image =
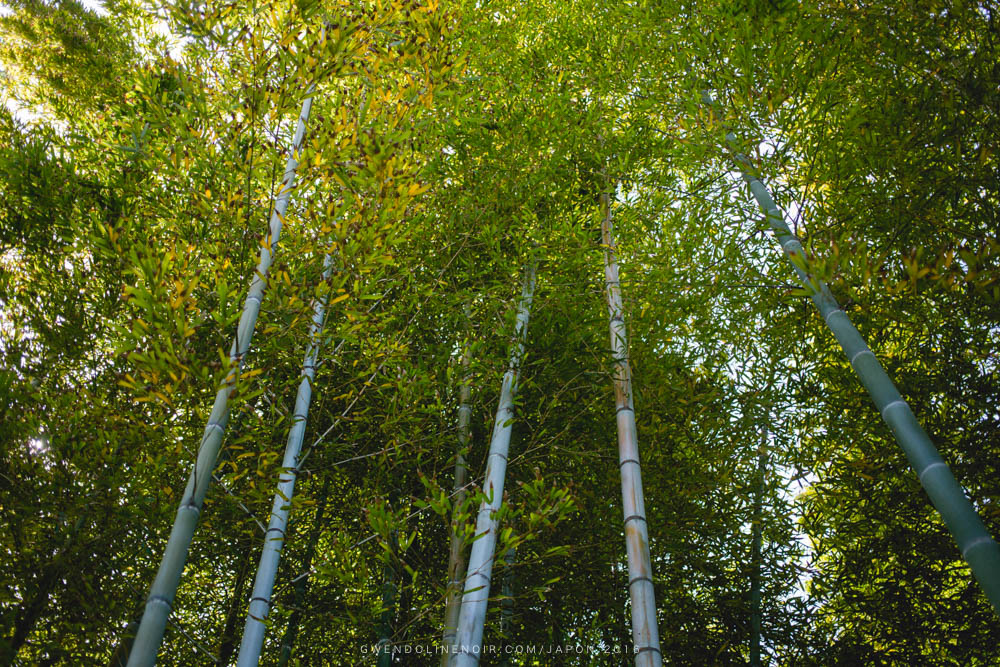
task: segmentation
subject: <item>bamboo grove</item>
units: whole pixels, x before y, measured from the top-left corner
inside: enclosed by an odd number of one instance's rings
[[[218,665],[995,665],[1000,624],[1000,416],[1000,223],[1000,25],[990,4],[916,0],[901,3],[807,2],[308,0],[178,2],[13,0],[0,10],[0,356],[1,662],[5,664]]]

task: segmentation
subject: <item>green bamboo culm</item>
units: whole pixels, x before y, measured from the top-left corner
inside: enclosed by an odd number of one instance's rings
[[[752,517],[751,570],[750,579],[750,623],[751,627],[750,650],[750,667],[761,667],[761,643],[762,597],[761,593],[763,496],[765,491],[765,478],[767,463],[767,457],[766,450],[768,435],[765,427],[762,437],[762,441],[758,450],[756,475]]]
[[[503,378],[482,488],[486,497],[480,505],[459,614],[455,643],[448,649],[453,667],[477,667],[481,651],[499,524],[496,514],[501,510],[514,411],[514,400],[517,390],[519,370],[524,354],[528,323],[535,287],[535,265],[533,261],[526,272],[516,321],[514,341],[507,370]]]
[[[811,297],[827,325],[843,349],[849,361],[903,450],[931,501],[942,517],[994,610],[1000,615],[1000,549],[949,468],[884,369],[825,284],[810,271],[807,257],[800,242],[789,227],[766,187],[756,175],[751,161],[740,152],[736,135],[728,131],[726,142],[753,196],[765,212],[768,225],[790,261],[803,286],[811,292]],[[714,109],[714,99],[707,91],[701,96],[704,102]]]
[[[302,104],[280,187],[275,195],[269,222],[267,242],[262,244],[258,263],[243,308],[229,358],[231,369],[218,392],[198,449],[197,458],[187,483],[158,572],[150,589],[141,623],[129,656],[128,667],[147,667],[154,665],[177,589],[186,561],[190,544],[218,457],[229,416],[229,399],[236,385],[245,356],[249,349],[267,282],[267,276],[279,240],[284,218],[295,183],[299,157],[312,105],[312,97],[307,97]]]
[[[398,549],[398,531],[392,530],[390,540],[390,551],[384,569],[382,599],[382,610],[380,620],[378,645],[379,649],[377,667],[391,667],[393,660],[392,633],[393,620],[395,615],[395,600],[397,590],[395,564],[392,560],[397,557]]]
[[[311,532],[304,560],[302,564],[304,572],[292,580],[294,585],[294,594],[293,611],[289,619],[281,646],[277,667],[287,667],[291,659],[297,636],[302,616],[304,601],[308,586],[309,576],[321,533],[321,529],[315,529]],[[325,477],[320,491],[313,525],[319,527],[324,525],[329,489],[329,477]]]
[[[614,365],[613,381],[616,401],[616,421],[624,520],[624,530],[629,579],[628,584],[631,608],[633,647],[636,667],[661,667],[662,659],[658,633],[657,617],[641,471],[627,336],[612,221],[610,187],[605,183],[605,190],[600,196],[602,239],[604,248],[605,289],[609,321],[610,344]]]
[[[458,414],[458,436],[456,442],[456,452],[455,475],[453,487],[453,516],[451,524],[445,616],[442,646],[450,647],[454,644],[456,635],[462,596],[462,568],[464,564],[463,554],[465,546],[464,536],[460,532],[456,518],[465,501],[466,491],[467,466],[465,456],[470,441],[471,395],[471,387],[469,375],[470,351],[468,342],[465,344],[460,362],[463,372],[460,388]],[[450,651],[443,651],[442,656],[441,667],[447,667],[450,660]],[[467,305],[465,310],[466,322],[469,318],[469,309]]]
[[[506,552],[503,559],[504,565],[504,571],[502,579],[501,618],[501,636],[506,647],[503,655],[497,667],[507,667],[511,666],[512,633],[514,614],[514,582],[513,567],[516,560],[516,547],[510,547]]]
[[[326,291],[314,303],[313,319],[309,331],[310,338],[302,368],[302,373],[295,400],[292,424],[289,432],[270,518],[254,583],[237,661],[237,667],[253,667],[259,663],[266,630],[265,622],[271,606],[270,600],[284,543],[308,416],[328,298]],[[324,259],[323,284],[328,281],[333,269],[333,254],[327,253]]]
[[[252,573],[253,557],[253,547],[249,545],[241,551],[240,564],[235,581],[232,587],[225,617],[225,622],[217,656],[219,664],[228,665],[237,648],[237,626],[242,608],[242,603],[246,585]]]

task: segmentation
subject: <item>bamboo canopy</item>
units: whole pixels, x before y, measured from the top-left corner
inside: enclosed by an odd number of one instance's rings
[[[742,0],[735,2],[276,0],[265,3],[19,2],[0,9],[0,482],[0,664],[25,665],[617,665],[1000,665],[1000,380],[996,351],[1000,345],[1000,15],[989,3]]]

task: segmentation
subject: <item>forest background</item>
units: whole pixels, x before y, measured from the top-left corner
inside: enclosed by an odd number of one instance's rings
[[[812,269],[827,282],[930,434],[994,536],[1000,533],[1000,219],[1000,25],[990,3],[913,0],[898,2],[396,1],[104,2],[9,0],[0,9],[0,474],[0,663],[123,665],[217,390],[232,370],[228,354],[304,97],[313,96],[313,111],[253,343],[233,394],[229,425],[160,652],[164,664],[231,664],[239,640],[317,299],[328,302],[302,459],[264,647],[264,664],[374,664],[364,645],[434,645],[441,637],[452,527],[469,543],[525,265],[537,264],[537,283],[517,398],[501,533],[486,643],[631,647],[602,257],[600,193],[610,189],[629,340],[661,646],[667,665],[746,665],[759,617],[763,665],[992,665],[1000,658],[1000,624],[886,426],[768,231],[723,139],[732,130],[801,239]],[[469,494],[455,502],[457,412],[462,385],[470,388]],[[511,664],[610,664],[630,657],[599,652]],[[337,258],[324,278],[323,256]]]

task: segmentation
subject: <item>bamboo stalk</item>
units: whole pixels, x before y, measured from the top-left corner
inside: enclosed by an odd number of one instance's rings
[[[471,389],[469,382],[469,350],[466,344],[462,357],[461,364],[464,372],[460,391],[458,413],[458,436],[456,446],[455,478],[453,488],[453,515],[463,506],[466,496],[467,467],[464,455],[469,443],[471,409],[470,405]],[[444,629],[442,646],[453,647],[456,637],[462,594],[462,580],[460,576],[464,563],[463,553],[464,541],[457,524],[453,516],[451,530]],[[444,651],[442,655],[441,667],[447,667],[450,653]]]
[[[505,567],[502,582],[501,619],[501,635],[506,646],[511,647],[511,639],[514,615],[514,584],[513,567],[516,557],[516,547],[511,547],[506,552],[503,559]],[[511,653],[505,650],[504,654],[499,663],[499,667],[508,667],[511,663]]]
[[[320,338],[325,319],[328,297],[325,292],[315,303],[313,317],[309,332],[309,343],[303,363],[302,377],[297,390],[292,425],[289,431],[283,460],[269,522],[249,604],[247,617],[237,660],[237,667],[248,667],[258,665],[266,629],[265,621],[270,609],[270,600],[285,538],[285,531],[287,526],[312,394],[312,389],[320,344]],[[333,256],[328,252],[324,259],[323,283],[328,280],[332,272]]]
[[[140,607],[129,622],[120,639],[110,659],[108,667],[126,667],[128,656],[131,650],[142,616]]]
[[[242,600],[252,567],[252,560],[253,550],[251,544],[241,551],[240,564],[227,607],[226,619],[218,652],[218,662],[222,665],[228,665],[237,647],[237,625],[242,607]]]
[[[472,546],[457,627],[456,640],[451,664],[457,667],[472,667],[477,665],[482,648],[482,640],[497,538],[498,524],[495,514],[501,508],[514,411],[514,397],[516,393],[519,368],[524,354],[526,334],[535,284],[535,266],[531,263],[525,275],[515,331],[515,341],[512,347],[508,369],[503,378],[498,408],[496,413],[483,489],[487,497],[481,504],[477,520],[476,537]]]
[[[291,658],[301,620],[304,601],[308,585],[308,576],[319,540],[328,501],[329,477],[325,477],[319,498],[314,524],[317,528],[312,531],[310,537],[303,565],[306,573],[294,579],[295,590],[294,609],[289,619],[282,642],[278,663],[278,667],[286,667]]]
[[[267,242],[262,244],[259,260],[243,308],[229,359],[232,368],[218,392],[198,450],[197,459],[187,483],[158,572],[151,587],[142,620],[129,657],[128,667],[146,667],[154,665],[187,556],[188,551],[221,446],[229,416],[229,399],[235,387],[245,355],[249,349],[267,282],[267,276],[279,239],[290,196],[295,184],[298,161],[313,100],[309,96],[303,102],[280,187],[275,197],[269,223]]]
[[[825,283],[813,274],[803,247],[789,227],[766,187],[756,175],[749,159],[738,151],[737,136],[728,131],[726,141],[742,174],[758,204],[765,210],[767,222],[780,246],[788,257],[802,285],[811,292],[811,297],[822,317],[844,351],[850,363],[904,452],[924,489],[955,539],[960,551],[996,612],[1000,614],[1000,548],[989,533],[964,491],[890,378]],[[707,90],[702,99],[710,106],[715,103]]]
[[[398,549],[398,532],[394,530],[390,534],[389,554],[383,570],[382,611],[380,616],[377,667],[391,667],[393,660],[393,648],[392,644],[393,622],[395,615],[395,601],[397,592],[395,563],[392,561],[397,557]]]
[[[610,194],[606,191],[600,194],[604,255],[606,295],[608,307],[610,337],[615,369],[614,384],[616,400],[616,414],[624,517],[624,527],[629,574],[633,645],[636,667],[657,667],[663,664],[659,642],[647,523],[645,511],[627,340],[610,210]]]
[[[750,591],[750,623],[751,627],[750,650],[750,667],[761,667],[761,605],[762,531],[763,497],[765,490],[765,477],[767,462],[766,450],[768,434],[765,427],[762,436],[762,441],[758,451],[756,478],[756,488],[753,502],[752,529]]]

